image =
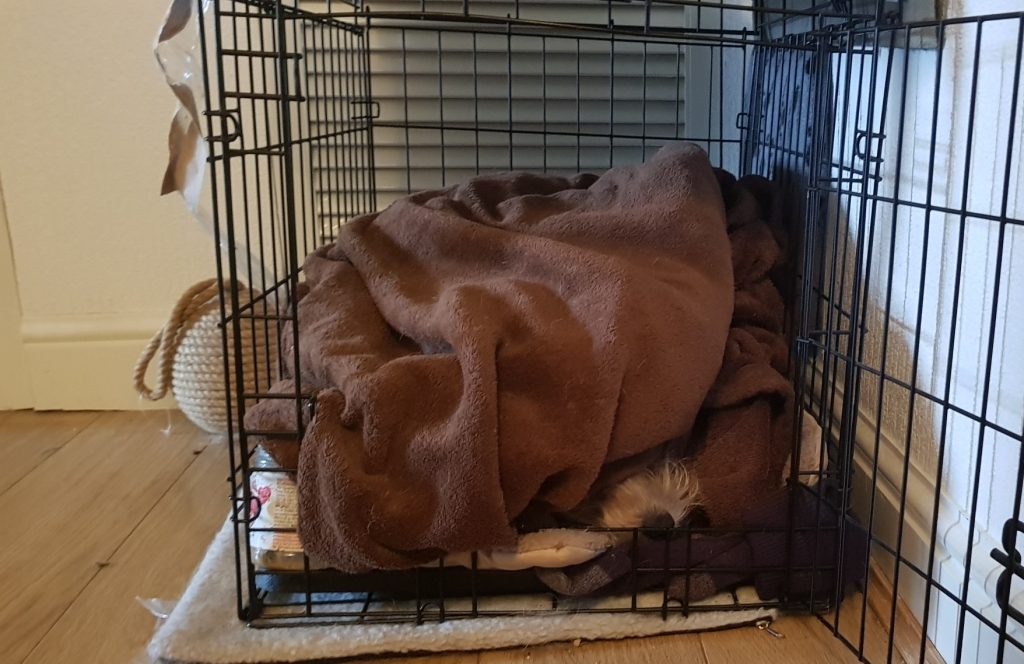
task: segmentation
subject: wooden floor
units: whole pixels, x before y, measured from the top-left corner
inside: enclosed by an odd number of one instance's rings
[[[227,466],[225,445],[212,442],[177,413],[149,412],[124,413],[0,413],[0,585],[6,596],[0,606],[0,663],[145,663],[144,648],[155,622],[136,598],[177,598],[225,515],[227,502]],[[596,663],[624,662],[677,664],[854,662],[858,660],[823,626],[812,617],[783,617],[772,626],[785,636],[778,639],[752,627],[698,635],[684,635],[620,642],[561,644],[533,648],[375,662],[435,662],[439,664]],[[870,609],[865,649],[871,661],[886,661],[885,634]],[[845,631],[856,642],[859,624],[859,596],[846,602],[843,613],[853,620]],[[893,661],[904,662],[897,646]]]

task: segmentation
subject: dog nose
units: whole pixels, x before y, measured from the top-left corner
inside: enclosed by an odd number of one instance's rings
[[[668,512],[650,513],[642,520],[642,528],[660,529],[645,533],[648,537],[659,538],[671,537],[673,533],[667,530],[673,528],[675,524],[674,518]]]
[[[710,527],[711,523],[706,511],[701,507],[695,507],[683,518],[683,525],[688,527],[701,529]]]

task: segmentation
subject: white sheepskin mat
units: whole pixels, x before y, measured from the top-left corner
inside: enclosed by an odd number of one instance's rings
[[[751,624],[759,620],[775,617],[775,610],[762,608],[715,611],[691,611],[687,617],[680,614],[677,609],[663,620],[660,614],[620,613],[579,613],[572,610],[585,604],[560,602],[558,611],[535,615],[450,620],[444,623],[430,622],[418,626],[409,624],[358,624],[308,625],[260,629],[248,627],[236,617],[232,532],[229,521],[216,536],[180,601],[153,637],[147,650],[154,661],[166,664],[224,664],[298,662],[386,654],[484,650],[561,641],[617,639],[693,631],[704,631]],[[700,604],[725,606],[758,602],[754,590],[745,588],[733,593],[721,594]],[[502,607],[526,611],[552,605],[548,596],[501,598]],[[620,598],[586,601],[586,608],[619,608],[629,604]],[[661,606],[661,593],[648,593],[639,598],[640,605]],[[454,601],[445,604],[455,610]]]

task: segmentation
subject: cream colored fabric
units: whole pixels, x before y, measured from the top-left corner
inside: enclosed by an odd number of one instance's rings
[[[528,596],[500,599],[481,606],[481,610],[503,603],[504,608],[519,611],[525,615],[453,620],[422,625],[392,624],[303,625],[284,629],[255,629],[246,627],[235,615],[235,594],[231,522],[227,523],[217,536],[179,603],[153,637],[148,650],[153,660],[163,664],[234,664],[264,662],[298,662],[389,653],[467,651],[531,645],[557,641],[618,639],[670,633],[721,629],[729,626],[750,625],[759,620],[774,617],[776,611],[762,608],[713,611],[692,611],[687,617],[675,610],[664,621],[659,613],[579,613],[578,608],[628,608],[629,598],[563,601],[559,611],[550,611],[550,596]],[[737,603],[731,594],[722,594],[699,604],[728,607]],[[661,593],[650,593],[640,596],[640,606],[660,606]],[[736,591],[739,602],[758,602],[752,588]],[[452,611],[458,607],[457,600],[446,604]],[[545,610],[537,615],[526,615],[532,610]]]
[[[822,428],[811,414],[805,411],[802,417],[800,435],[800,456],[799,473],[814,473],[799,476],[799,481],[810,487],[814,487],[820,479],[820,474],[824,469],[822,465]],[[786,462],[782,474],[783,482],[788,481],[791,470],[791,457]]]
[[[591,560],[604,552],[616,543],[611,533],[564,529],[551,529],[521,535],[515,549],[497,549],[487,552],[480,552],[477,556],[477,569],[520,570],[534,567],[557,568],[579,564]],[[445,564],[472,568],[472,553],[459,553],[445,557]]]

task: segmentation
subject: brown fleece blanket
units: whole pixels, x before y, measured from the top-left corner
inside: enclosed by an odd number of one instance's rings
[[[785,322],[786,308],[783,294],[790,291],[792,272],[789,268],[789,230],[775,186],[763,178],[749,175],[736,182],[730,174],[718,172],[727,209],[735,288],[735,304],[722,367],[706,400],[686,446],[691,466],[700,484],[705,510],[714,528],[740,527],[746,512],[757,504],[757,497],[769,495],[785,482],[782,473],[793,443],[793,388],[788,376],[789,347]]]
[[[689,431],[719,369],[733,308],[732,274],[721,193],[705,153],[691,144],[672,144],[647,163],[569,179],[520,173],[478,177],[463,184],[402,198],[382,212],[347,223],[335,244],[317,250],[304,264],[308,288],[299,303],[302,390],[316,392],[315,414],[300,445],[298,469],[300,534],[309,555],[345,571],[409,567],[447,552],[481,550],[516,542],[515,520],[531,502],[566,511],[583,500],[604,464],[634,456]],[[248,429],[294,429],[295,406],[283,400],[264,400],[245,415]]]
[[[688,465],[700,483],[703,505],[714,530],[700,530],[669,543],[640,538],[635,545],[630,541],[589,562],[562,569],[537,570],[537,575],[556,592],[568,595],[612,594],[665,586],[669,598],[696,600],[742,582],[754,581],[762,598],[826,596],[833,588],[840,524],[846,528],[846,566],[843,584],[861,580],[867,548],[866,533],[851,520],[842,525],[842,517],[816,492],[830,489],[793,486],[794,497],[787,492],[783,470],[792,445],[793,389],[786,377],[788,360],[783,292],[790,292],[789,234],[775,188],[763,178],[749,176],[737,181],[730,174],[718,172],[726,207],[735,283],[735,307],[722,367],[702,409],[692,434],[649,453],[639,465],[652,463],[657,454],[690,459]],[[690,574],[657,571],[661,568],[693,568]],[[653,571],[633,577],[636,567]]]
[[[792,289],[791,224],[787,221],[776,186],[759,176],[746,176],[738,181],[729,173],[716,169],[725,206],[735,288],[734,308],[721,369],[690,432],[635,457],[606,465],[591,491],[596,494],[664,458],[685,459],[700,485],[703,506],[712,526],[718,529],[739,528],[745,511],[757,504],[757,499],[781,487],[783,471],[793,442],[793,389],[788,376],[787,298]],[[522,523],[525,529],[551,526],[551,515],[541,507]]]

